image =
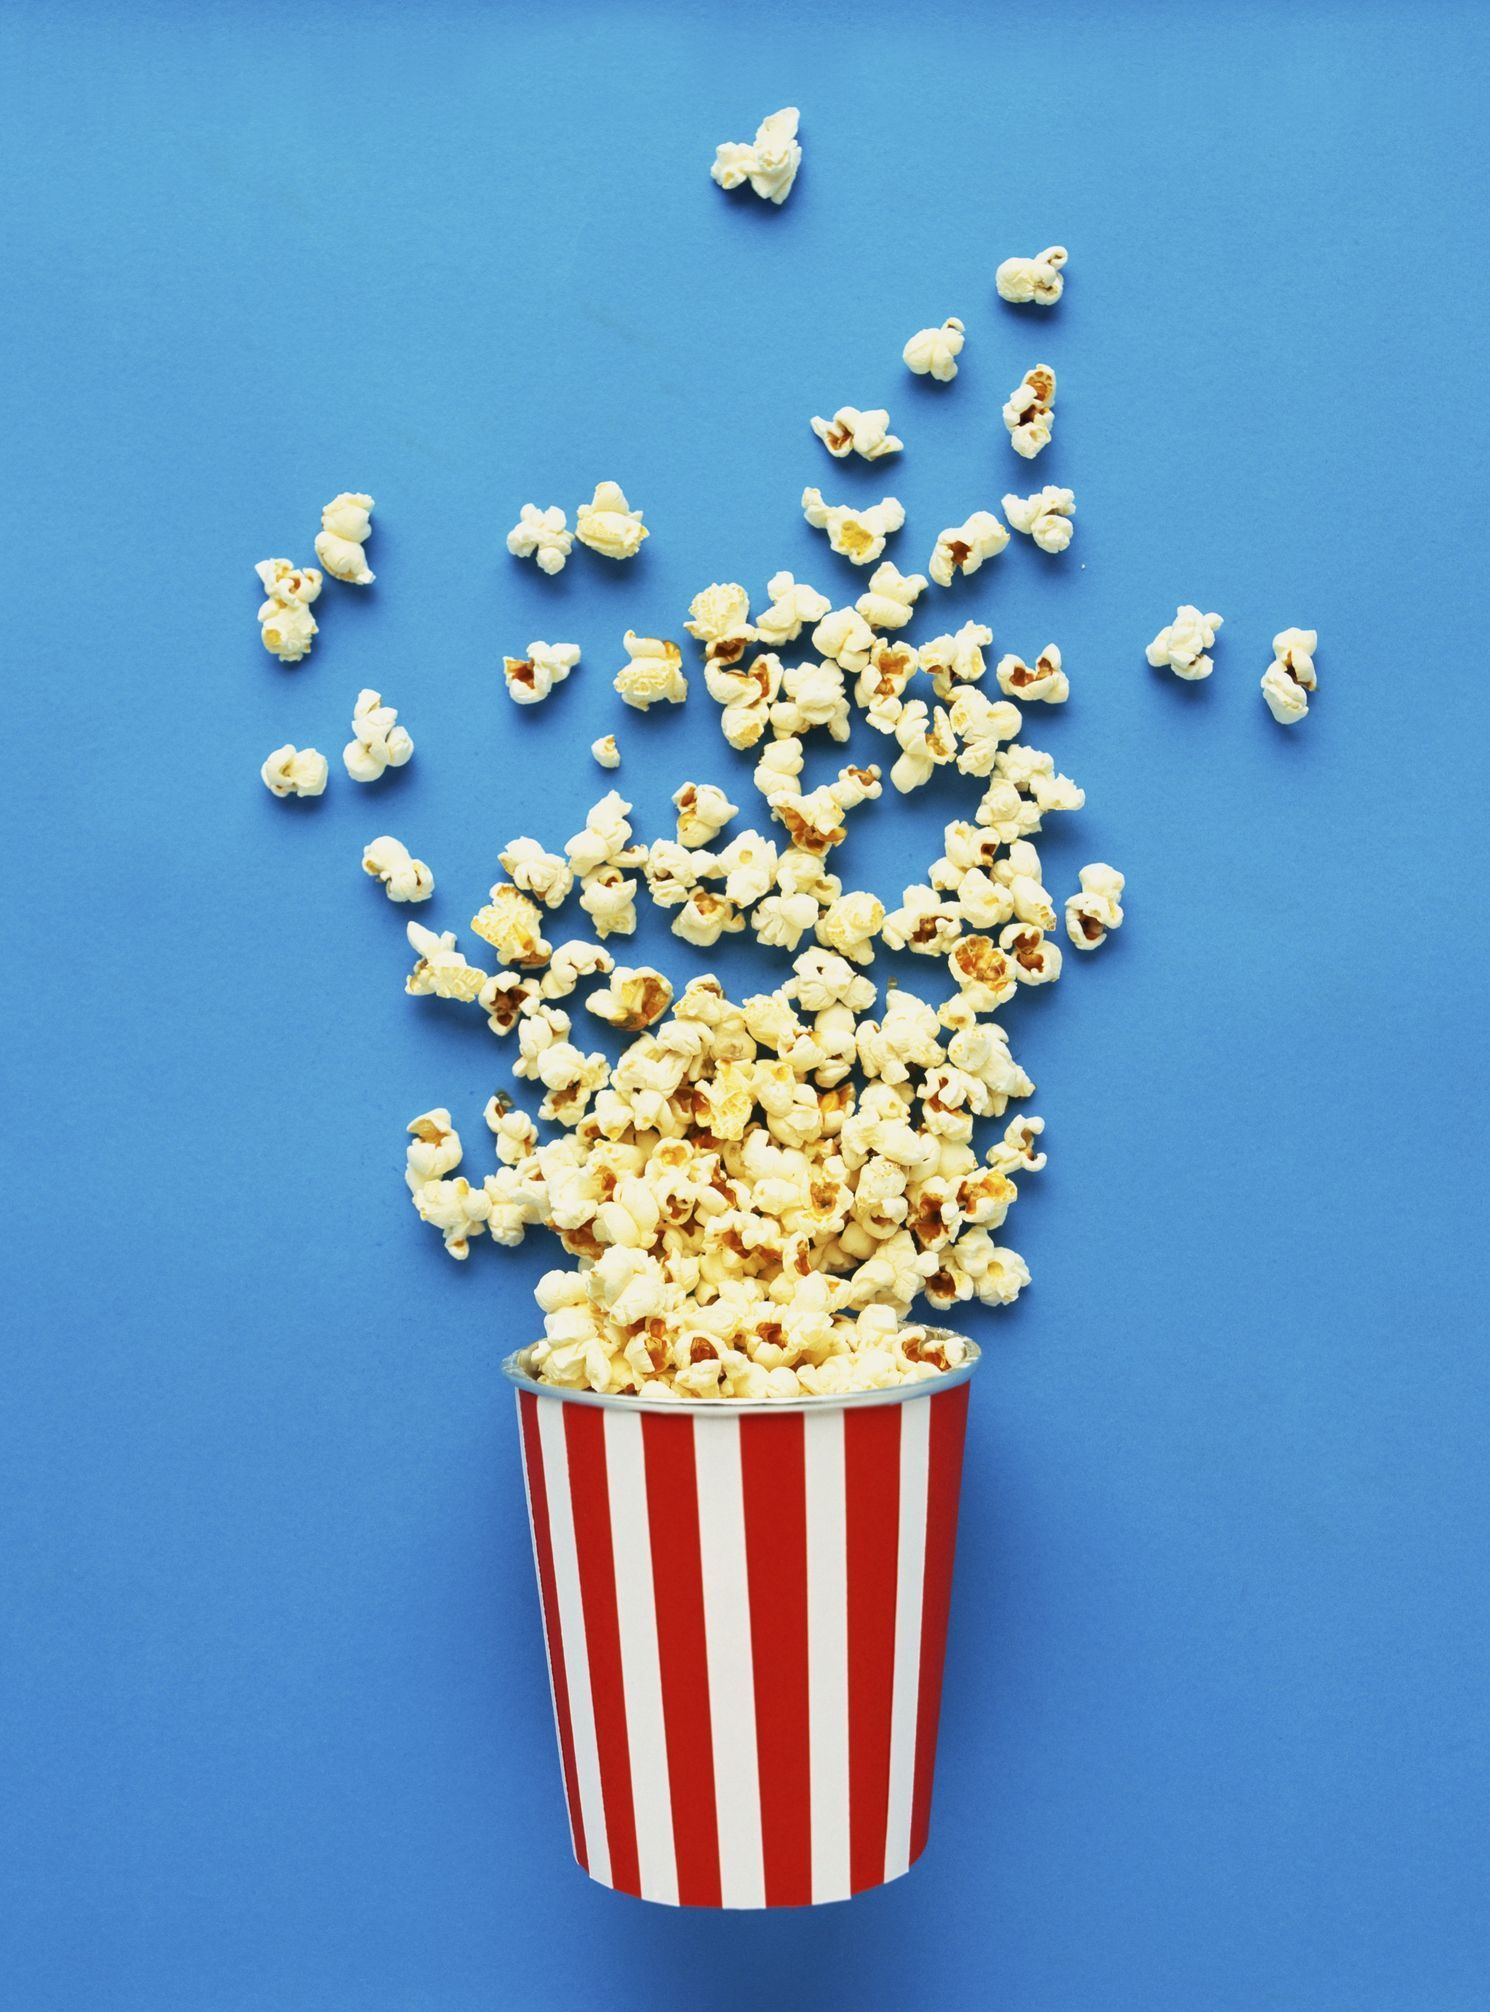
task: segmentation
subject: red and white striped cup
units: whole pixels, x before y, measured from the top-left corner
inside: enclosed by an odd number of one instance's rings
[[[772,1403],[668,1402],[563,1390],[531,1380],[511,1360],[558,1736],[576,1859],[594,1880],[663,1903],[732,1908],[791,1906],[843,1899],[904,1874],[927,1843],[968,1394],[979,1352],[969,1343],[969,1361],[952,1373],[885,1391]]]

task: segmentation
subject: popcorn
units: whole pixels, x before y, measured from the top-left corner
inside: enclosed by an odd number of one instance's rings
[[[343,492],[322,509],[322,529],[313,542],[316,555],[327,574],[340,581],[361,586],[373,583],[375,576],[367,567],[363,548],[370,533],[373,498],[365,494]]]
[[[1224,620],[1218,613],[1204,614],[1192,604],[1182,604],[1177,610],[1174,622],[1161,630],[1148,647],[1146,653],[1148,663],[1154,668],[1167,667],[1184,680],[1194,681],[1210,677],[1215,665],[1208,653]]]
[[[670,982],[653,967],[615,965],[612,969],[606,986],[591,994],[586,1003],[587,1010],[616,1027],[629,1032],[639,1032],[661,1018],[673,1000],[673,988]]]
[[[573,534],[567,529],[567,513],[557,505],[541,509],[531,503],[522,505],[519,522],[506,535],[506,548],[514,557],[535,558],[539,570],[552,577],[562,570],[572,550]]]
[[[789,571],[780,571],[771,577],[767,589],[771,602],[755,623],[758,638],[774,648],[796,639],[807,622],[814,622],[827,613],[831,605],[828,598],[804,583],[798,583]]]
[[[812,429],[835,458],[843,458],[852,452],[870,461],[901,451],[903,442],[888,431],[889,415],[886,409],[859,410],[850,405],[838,409],[830,421],[815,416],[811,422]]]
[[[1280,724],[1291,725],[1308,713],[1308,694],[1318,687],[1312,656],[1317,644],[1317,631],[1291,628],[1279,633],[1273,640],[1274,659],[1261,679],[1261,690],[1274,719]]]
[[[364,850],[362,862],[364,871],[381,882],[389,899],[396,902],[423,902],[434,892],[434,875],[425,863],[411,856],[403,845],[391,836],[384,835],[374,839]]]
[[[591,917],[598,935],[603,939],[612,934],[634,934],[637,922],[635,899],[638,881],[626,878],[616,866],[604,866],[582,875],[579,903]]]
[[[581,982],[590,977],[608,974],[615,968],[610,954],[599,946],[579,939],[570,939],[555,949],[539,983],[539,992],[544,1000],[551,1001],[571,996]]]
[[[886,497],[863,511],[849,505],[828,505],[816,487],[808,486],[802,492],[802,508],[808,525],[825,531],[832,550],[861,566],[881,558],[887,537],[903,527],[905,512],[900,502],[892,497]]]
[[[754,785],[772,806],[781,795],[794,793],[805,762],[801,738],[789,735],[766,745],[753,773]]]
[[[502,1036],[511,1032],[525,1012],[542,1000],[545,995],[542,982],[509,969],[487,976],[477,995],[477,1002],[488,1017],[488,1027],[495,1035]]]
[[[699,947],[712,947],[723,933],[737,933],[745,928],[745,919],[729,898],[695,886],[678,910],[671,925],[673,933]]]
[[[405,991],[412,996],[432,996],[469,1002],[478,997],[490,974],[468,964],[455,948],[456,940],[453,932],[436,933],[411,920],[406,927],[408,941],[417,954],[417,960],[405,983]]]
[[[793,185],[803,153],[797,138],[800,116],[796,107],[786,107],[770,115],[758,126],[753,143],[721,143],[716,149],[716,157],[710,171],[711,177],[724,190],[733,190],[748,180],[755,195],[779,205],[785,201]]]
[[[265,785],[275,797],[318,797],[324,792],[328,776],[328,764],[325,756],[313,748],[299,749],[288,743],[271,752],[261,766],[260,775]]]
[[[993,644],[992,630],[985,625],[968,620],[955,634],[944,634],[922,645],[919,651],[919,667],[932,675],[935,695],[944,701],[951,702],[964,687],[981,679],[987,670],[982,648]]]
[[[976,1013],[992,1013],[1012,998],[1016,989],[1016,976],[1006,951],[985,935],[969,934],[953,945],[948,956],[948,966],[966,1004]]]
[[[950,317],[938,328],[922,328],[904,344],[903,360],[912,373],[929,376],[946,383],[957,376],[958,365],[956,360],[964,345],[965,335],[964,324],[957,317]]]
[[[1049,484],[1040,491],[1024,499],[1014,495],[1004,495],[1001,506],[1013,531],[1030,536],[1038,547],[1048,553],[1057,554],[1066,550],[1071,543],[1075,510],[1074,491]]]
[[[1053,423],[1053,407],[1056,391],[1056,374],[1048,364],[1036,364],[1020,381],[1003,407],[1003,420],[1010,434],[1012,447],[1022,458],[1033,459],[1051,442]]]
[[[716,663],[705,663],[705,683],[711,697],[722,706],[721,730],[730,746],[743,750],[759,742],[770,723],[771,708],[778,695],[783,674],[779,657],[763,652],[744,668],[729,668]]]
[[[503,668],[509,695],[515,702],[526,705],[536,703],[547,697],[555,685],[563,682],[581,659],[580,645],[566,643],[554,644],[539,640],[529,643],[525,658],[503,657]]]
[[[730,666],[738,664],[758,633],[749,620],[749,601],[745,589],[734,583],[715,583],[695,596],[690,605],[690,619],[685,625],[689,633],[704,643],[706,663]]]
[[[916,647],[902,641],[884,641],[876,640],[858,676],[854,692],[856,702],[869,711],[874,723],[884,731],[891,731],[906,687],[921,665]]]
[[[406,1150],[406,1181],[411,1193],[415,1193],[428,1182],[442,1178],[453,1171],[461,1164],[463,1149],[448,1108],[438,1107],[417,1117],[406,1127],[413,1140]]]
[[[584,876],[604,866],[639,864],[646,848],[631,846],[632,829],[628,814],[633,806],[612,789],[588,811],[585,828],[565,842],[565,853],[576,876]]]
[[[324,576],[315,568],[295,568],[285,559],[267,559],[254,568],[267,597],[257,611],[263,647],[285,664],[297,663],[308,654],[319,626],[308,610],[321,592]]]
[[[742,909],[748,908],[767,894],[774,885],[779,857],[776,844],[752,829],[738,835],[717,857],[716,870],[723,875],[725,896]]]
[[[590,503],[580,505],[576,512],[575,534],[581,543],[602,556],[616,560],[633,559],[649,533],[643,522],[643,512],[632,510],[621,487],[612,481],[598,483]]]
[[[571,891],[574,883],[574,871],[564,857],[547,852],[536,840],[519,836],[498,855],[501,866],[516,887],[551,909],[559,907]]]
[[[1032,668],[1016,655],[1005,655],[996,666],[996,677],[1001,690],[1011,698],[1017,698],[1026,702],[1041,701],[1052,704],[1063,704],[1069,696],[1069,682],[1062,668],[1061,651],[1052,643],[1043,650]]]
[[[1004,260],[995,271],[995,286],[1000,297],[1009,303],[1051,306],[1060,298],[1064,284],[1063,271],[1068,259],[1066,248],[1057,245],[1048,248],[1032,258],[1015,257]]]
[[[542,936],[542,917],[538,906],[514,884],[498,883],[491,888],[489,901],[471,920],[471,928],[495,949],[501,962],[506,965],[537,966],[545,964],[552,954],[552,947]]]
[[[631,661],[614,677],[614,688],[627,704],[646,712],[654,702],[681,703],[687,698],[687,683],[681,667],[681,649],[671,640],[639,636],[629,628],[622,639]]]
[[[705,851],[688,848],[670,839],[658,839],[648,849],[642,865],[653,904],[664,907],[679,907],[700,880],[718,868],[716,857]]]
[[[780,796],[772,806],[773,814],[785,825],[794,847],[821,856],[844,839],[847,831],[841,821],[841,808],[831,789],[823,787],[808,794],[788,793]]]
[[[930,578],[939,586],[950,587],[955,573],[969,575],[978,571],[986,560],[1002,554],[1009,541],[1009,531],[1003,523],[989,512],[980,510],[972,513],[962,524],[946,528],[938,536],[928,567]]]
[[[377,780],[390,767],[400,767],[407,763],[415,748],[406,728],[399,726],[397,709],[384,705],[379,692],[366,688],[359,692],[352,720],[353,740],[343,749],[343,762],[352,780],[365,783]]]
[[[876,629],[898,629],[910,621],[916,600],[927,586],[926,575],[902,575],[892,561],[884,561],[870,577],[867,590],[856,602],[856,611],[866,624]]]
[[[850,710],[841,670],[837,664],[807,662],[784,669],[781,682],[782,695],[770,708],[770,720],[774,733],[793,739],[818,726],[825,726],[836,741],[847,741],[850,735]]]
[[[956,767],[964,774],[986,777],[992,774],[1001,742],[1012,739],[1020,730],[1022,719],[1016,707],[1006,701],[991,701],[976,687],[964,686],[958,689],[949,709],[949,719],[960,744]]]
[[[707,846],[738,813],[738,806],[730,802],[722,789],[712,784],[701,785],[689,782],[682,784],[671,800],[678,811],[677,834],[679,844],[690,848]]]
[[[473,1188],[465,1178],[432,1181],[417,1189],[412,1198],[421,1219],[442,1232],[446,1250],[452,1257],[463,1261],[468,1257],[470,1241],[486,1228],[491,1212],[491,1199],[484,1187]]]
[[[820,945],[859,965],[872,961],[873,944],[885,921],[886,913],[883,902],[871,893],[864,891],[854,891],[840,895],[816,919],[816,935]]]
[[[947,713],[940,705],[931,716],[924,701],[914,700],[903,705],[894,728],[894,734],[902,752],[890,771],[890,782],[897,791],[908,793],[922,786],[929,780],[934,769],[952,760],[956,752],[956,743]]]
[[[1054,981],[1060,976],[1062,957],[1059,946],[1048,938],[1041,928],[1016,921],[1007,925],[999,934],[999,947],[1008,954],[1013,975],[1019,983],[1037,985]]]
[[[1067,936],[1077,951],[1091,951],[1105,941],[1109,932],[1121,925],[1124,913],[1119,900],[1125,885],[1124,876],[1104,863],[1099,862],[1081,868],[1079,875],[1081,892],[1068,897],[1064,905]]]
[[[864,616],[857,607],[843,607],[826,612],[812,632],[812,644],[822,657],[836,664],[843,670],[851,673],[864,670],[877,639]]]
[[[608,769],[619,767],[621,758],[619,749],[614,734],[608,734],[598,738],[591,743],[590,751],[597,764]]]
[[[939,956],[949,952],[962,932],[962,919],[955,901],[948,901],[937,891],[927,886],[915,885],[903,889],[902,907],[885,915],[881,934],[887,947],[893,950],[907,950],[926,955]]]

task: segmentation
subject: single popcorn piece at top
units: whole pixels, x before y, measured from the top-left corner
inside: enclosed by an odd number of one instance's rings
[[[881,558],[887,537],[903,527],[905,516],[903,507],[897,498],[886,497],[862,510],[850,505],[828,505],[816,487],[808,486],[802,492],[802,509],[808,525],[825,531],[832,550],[859,565],[868,564]]]
[[[321,593],[324,575],[314,567],[296,568],[286,559],[266,559],[254,568],[266,596],[258,610],[262,646],[286,665],[299,662],[308,654],[319,627],[309,609]]]
[[[324,792],[328,776],[328,764],[325,756],[313,748],[299,749],[288,743],[270,753],[259,771],[265,785],[275,797],[318,797]]]
[[[1002,553],[1009,543],[1009,529],[989,511],[980,510],[972,513],[962,524],[949,527],[939,533],[928,567],[929,576],[938,586],[949,587],[956,573],[969,575],[978,571],[985,561]]]
[[[1279,724],[1290,725],[1308,715],[1308,695],[1318,687],[1313,658],[1318,639],[1316,631],[1289,627],[1273,638],[1274,659],[1262,676],[1261,690],[1272,716]]]
[[[1064,269],[1068,261],[1068,253],[1065,247],[1057,245],[1047,248],[1033,258],[1015,257],[1004,260],[996,269],[995,284],[998,295],[1008,303],[1052,306],[1061,296],[1064,285]]]
[[[1035,544],[1046,553],[1057,554],[1065,551],[1071,543],[1074,527],[1075,503],[1074,492],[1068,488],[1048,485],[1040,491],[1026,498],[1010,495],[1002,497],[1002,507],[1009,524],[1016,532],[1030,536]]]
[[[1063,670],[1061,651],[1053,643],[1042,650],[1033,668],[1015,654],[1002,657],[996,668],[996,679],[1001,690],[1010,698],[1027,702],[1039,701],[1051,704],[1064,704],[1069,696],[1069,681]]]
[[[401,767],[408,762],[414,751],[414,744],[407,730],[398,723],[398,710],[385,704],[377,691],[365,687],[358,695],[352,720],[353,738],[343,750],[344,767],[353,780],[366,784],[379,779],[389,767]]]
[[[722,189],[733,190],[748,180],[754,194],[779,206],[791,192],[803,153],[797,138],[801,113],[794,107],[786,107],[766,117],[759,125],[752,143],[728,142],[718,145],[715,160],[710,170],[711,177]]]
[[[950,382],[958,373],[958,358],[966,341],[964,323],[956,317],[949,317],[939,328],[922,328],[905,343],[902,354],[904,363],[914,374],[931,376],[939,382]]]
[[[316,555],[327,574],[344,583],[362,586],[374,583],[375,575],[366,565],[364,547],[371,530],[371,513],[374,507],[374,499],[367,494],[343,492],[322,509],[322,528],[313,541]]]
[[[434,892],[434,874],[424,862],[413,857],[400,841],[386,834],[373,840],[364,850],[362,861],[364,871],[381,882],[389,899],[400,903],[425,901]]]
[[[521,658],[503,657],[503,670],[509,696],[518,704],[531,705],[544,700],[556,685],[566,680],[581,658],[581,646],[570,643],[551,644],[543,640],[536,640],[528,644],[526,655]]]
[[[1021,380],[1003,407],[1003,418],[1015,451],[1023,458],[1033,459],[1049,444],[1052,437],[1056,383],[1055,373],[1048,364],[1036,364]]]
[[[591,503],[578,506],[575,533],[581,543],[602,556],[618,561],[633,558],[649,534],[640,510],[632,510],[622,489],[613,480],[597,484]]]
[[[590,750],[593,758],[602,768],[615,769],[620,765],[621,755],[615,736],[611,733],[593,740]]]
[[[1081,891],[1068,897],[1065,903],[1065,921],[1068,938],[1078,951],[1091,951],[1105,941],[1108,933],[1121,925],[1124,915],[1119,899],[1125,887],[1125,877],[1107,864],[1099,862],[1081,868],[1079,874]]]
[[[812,430],[835,458],[843,458],[852,453],[871,461],[902,451],[903,442],[889,431],[889,412],[885,409],[861,410],[851,406],[842,406],[827,420],[816,416],[811,421]]]
[[[1177,609],[1174,621],[1160,630],[1146,650],[1147,661],[1153,668],[1167,668],[1186,681],[1202,680],[1210,676],[1215,666],[1209,652],[1224,621],[1218,613],[1203,613],[1195,605],[1183,604]]]
[[[687,699],[687,686],[679,644],[667,639],[639,636],[629,629],[622,640],[630,661],[615,675],[614,688],[625,703],[644,712],[654,703],[679,704]]]
[[[542,509],[530,502],[521,507],[519,522],[507,533],[506,548],[514,557],[534,559],[539,569],[550,577],[562,570],[572,550],[573,535],[567,527],[567,514],[558,505]]]

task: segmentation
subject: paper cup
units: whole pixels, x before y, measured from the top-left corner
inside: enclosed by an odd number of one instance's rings
[[[843,1899],[904,1874],[927,1842],[970,1376],[980,1352],[969,1343],[969,1361],[951,1373],[891,1390],[780,1402],[667,1402],[560,1389],[530,1379],[509,1359],[517,1406],[557,1732],[576,1859],[592,1878],[619,1891],[667,1904],[733,1908],[795,1906]]]

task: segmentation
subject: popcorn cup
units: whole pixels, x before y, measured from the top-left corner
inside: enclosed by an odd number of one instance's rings
[[[796,1906],[844,1899],[904,1874],[927,1844],[967,1406],[978,1349],[969,1342],[969,1361],[944,1375],[887,1390],[768,1403],[648,1400],[557,1388],[528,1378],[512,1356],[503,1367],[514,1383],[557,1734],[576,1859],[594,1880],[622,1892],[671,1905],[736,1908]]]

